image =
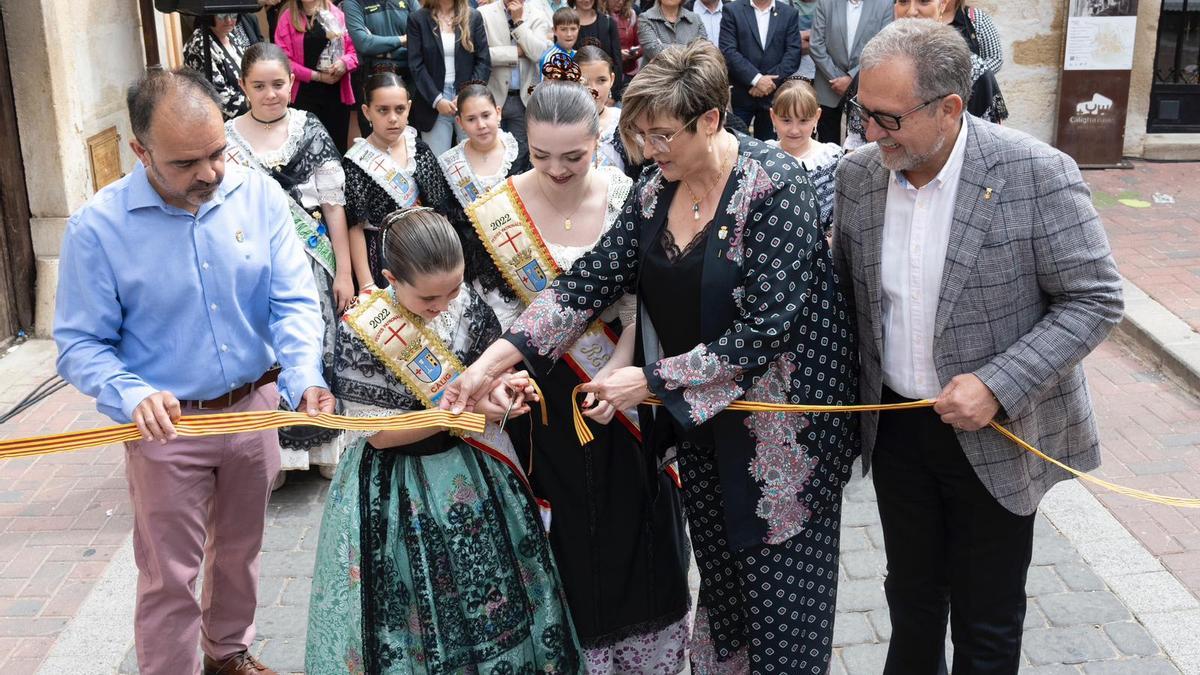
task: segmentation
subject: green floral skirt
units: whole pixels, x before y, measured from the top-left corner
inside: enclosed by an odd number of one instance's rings
[[[342,673],[401,674],[479,673],[483,674],[582,673],[581,652],[571,624],[562,587],[536,507],[520,479],[505,465],[462,442],[439,454],[416,456],[372,449],[361,442],[347,450],[340,461],[326,501],[316,556],[307,637],[306,670],[315,675]]]

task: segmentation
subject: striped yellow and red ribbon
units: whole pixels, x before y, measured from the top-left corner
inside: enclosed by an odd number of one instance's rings
[[[285,411],[263,411],[214,414],[182,417],[175,425],[177,434],[184,437],[196,437],[266,430],[296,425],[316,426],[329,429],[367,431],[389,431],[443,428],[459,431],[481,433],[485,430],[486,418],[479,413],[462,413],[457,415],[441,410],[427,410],[390,417],[361,418],[330,414],[323,414],[313,417],[304,413]],[[143,437],[134,424],[123,424],[87,430],[0,441],[0,459],[37,456],[103,446],[116,443],[139,440]]]
[[[989,426],[1024,450],[1066,471],[1076,477],[1122,495],[1136,499],[1180,508],[1200,508],[1200,499],[1165,496],[1113,483],[1075,469],[1047,455],[1017,436],[994,420]],[[834,405],[809,405],[756,402],[738,400],[731,403],[726,410],[746,412],[770,412],[811,414],[828,413],[853,413],[906,410],[932,407],[936,401],[929,399],[891,404]],[[578,405],[580,390],[577,386],[572,394],[573,424],[580,443],[585,445],[594,438]],[[662,402],[653,396],[644,401],[647,405],[661,406]]]

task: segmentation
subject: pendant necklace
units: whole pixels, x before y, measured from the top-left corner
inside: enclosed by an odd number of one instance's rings
[[[535,181],[546,202],[559,216],[563,218],[563,229],[569,232],[572,228],[572,223],[571,218],[579,211],[587,197],[590,188],[591,172],[589,171],[587,180],[581,197],[573,210],[565,216],[554,204],[545,191],[540,178],[540,173],[535,177]]]
[[[735,153],[728,153],[726,159],[722,163],[719,171],[717,177],[704,193],[698,199],[687,180],[684,183],[684,187],[688,190],[692,204],[693,221],[700,221],[700,206],[702,201],[708,197],[708,196],[720,181],[722,177],[729,167],[729,161]]]
[[[258,118],[251,112],[249,113],[251,118],[256,122],[264,126],[266,130],[270,130],[273,125],[285,119],[288,115],[288,111],[285,110],[283,114],[272,120],[262,120]]]

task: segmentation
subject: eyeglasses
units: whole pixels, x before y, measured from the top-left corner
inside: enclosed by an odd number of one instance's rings
[[[214,19],[217,21],[232,21],[237,20],[238,16],[236,13],[223,13],[214,15]]]
[[[669,136],[665,136],[661,134],[650,134],[644,135],[640,133],[633,134],[633,140],[638,146],[643,148],[648,144],[653,148],[655,152],[662,153],[670,152],[670,144],[678,135],[686,130],[701,117],[705,113],[702,113],[683,125],[680,129]]]
[[[848,103],[851,112],[863,118],[873,119],[881,128],[891,131],[901,130],[901,123],[902,119],[911,115],[948,96],[950,94],[944,94],[928,100],[906,112],[898,115],[871,111],[861,105],[855,95]]]

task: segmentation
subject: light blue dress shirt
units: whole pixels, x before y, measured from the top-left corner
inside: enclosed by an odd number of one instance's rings
[[[71,217],[62,246],[54,334],[59,352],[57,370],[68,381],[97,401],[97,410],[119,422],[129,422],[134,409],[147,395],[166,389],[182,400],[209,400],[257,379],[277,361],[282,367],[278,388],[294,409],[309,386],[326,386],[321,373],[322,320],[312,269],[296,235],[284,193],[273,180],[229,163],[215,196],[194,214],[166,204],[150,183],[140,162],[129,175],[103,189]]]
[[[724,1],[720,3],[715,11],[710,10],[702,1],[697,0],[693,6],[693,10],[700,18],[704,26],[707,36],[712,43],[719,46],[720,40],[720,32],[721,22],[723,17]]]

